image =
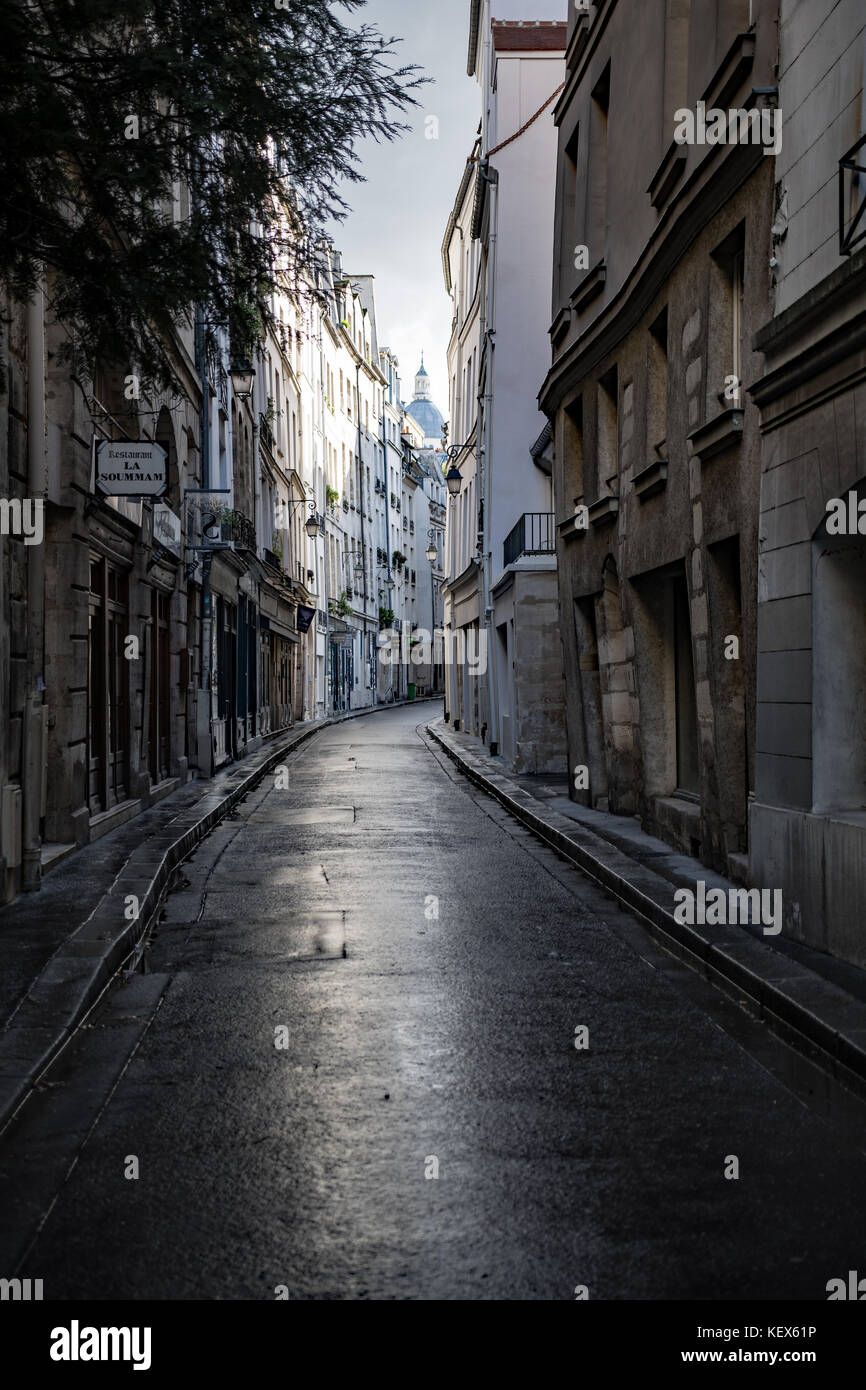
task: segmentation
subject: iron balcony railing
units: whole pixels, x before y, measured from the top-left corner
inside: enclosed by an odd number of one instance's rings
[[[866,136],[862,136],[839,161],[838,184],[839,212],[839,255],[850,255],[866,238],[866,201],[863,178],[866,173]]]
[[[273,431],[268,420],[264,414],[260,413],[259,417],[261,437],[265,445],[271,450],[273,450],[274,442],[274,436]]]
[[[256,552],[256,535],[255,528],[250,520],[246,516],[236,511],[232,510],[223,514],[221,521],[221,541],[233,543],[236,549],[244,549]]]
[[[503,543],[503,561],[505,567],[514,563],[523,555],[554,553],[555,547],[554,513],[523,513]]]

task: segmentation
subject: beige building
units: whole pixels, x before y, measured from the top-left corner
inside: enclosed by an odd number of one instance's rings
[[[748,877],[748,804],[755,785],[755,649],[758,517],[761,441],[758,412],[744,388],[764,370],[753,336],[767,316],[772,246],[774,160],[753,140],[677,143],[682,111],[741,110],[775,120],[776,7],[770,0],[697,0],[689,6],[666,0],[638,6],[606,0],[570,11],[565,86],[554,111],[559,133],[551,337],[553,361],[539,399],[552,424],[561,631],[566,672],[568,743],[573,797],[594,807],[639,817],[645,828],[738,880]]]
[[[228,374],[218,359],[205,361],[192,325],[181,326],[169,346],[183,394],[179,400],[146,396],[129,364],[115,370],[99,367],[90,380],[73,375],[57,356],[62,334],[39,293],[29,306],[9,305],[2,352],[6,377],[0,399],[0,491],[5,503],[26,499],[41,515],[40,535],[31,542],[13,525],[0,537],[0,663],[7,674],[0,699],[0,848],[3,901],[39,886],[44,872],[78,847],[97,839],[182,784],[200,763],[199,710],[203,709],[207,769],[210,773],[210,698],[198,699],[205,678],[202,645],[205,594],[200,569],[185,550],[184,497],[202,485],[203,367],[213,404],[214,446],[231,456]],[[119,495],[121,487],[103,467],[101,446],[130,444],[133,440],[166,474],[162,496]]]
[[[0,660],[10,676],[0,692],[0,898],[38,887],[43,874],[67,855],[135,816],[189,780],[241,758],[298,721],[334,707],[335,673],[345,677],[340,693],[352,707],[375,700],[377,621],[371,524],[383,380],[377,366],[363,276],[322,330],[308,294],[276,296],[274,330],[243,360],[236,360],[225,330],[192,313],[167,343],[179,387],[172,397],[148,396],[128,363],[98,366],[91,378],[72,375],[57,354],[62,334],[38,296],[30,306],[9,305],[0,346],[4,367],[0,394],[0,518]],[[99,454],[108,448],[143,450],[160,476],[152,492],[100,474]],[[344,594],[349,618],[327,690],[325,645],[342,624],[326,613],[325,540],[331,547],[332,593]],[[342,366],[342,414],[327,409],[319,339],[330,337]],[[342,502],[339,527],[327,523],[326,479]]]
[[[449,382],[449,466],[459,470],[460,490],[448,498],[445,550],[445,582],[442,588],[445,629],[461,642],[460,651],[477,650],[483,621],[479,535],[478,370],[480,351],[480,247],[471,235],[478,177],[480,140],[467,160],[443,240],[442,256],[446,290],[452,300],[452,326],[447,355]],[[467,662],[453,659],[446,666],[446,714],[456,728],[480,735],[487,705],[485,676],[476,674]]]
[[[764,368],[749,379],[751,397],[761,410],[762,452],[757,599],[757,723],[755,798],[751,816],[752,872],[757,883],[782,888],[786,933],[864,966],[866,961],[863,907],[866,883],[866,563],[864,552],[866,481],[866,220],[864,174],[851,166],[866,166],[866,8],[856,0],[780,1],[778,97],[783,114],[783,145],[777,162],[773,236],[761,249],[774,258],[772,316],[754,338]]]

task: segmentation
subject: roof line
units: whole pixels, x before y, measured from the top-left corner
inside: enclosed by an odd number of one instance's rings
[[[471,77],[475,72],[477,57],[477,49],[480,21],[481,0],[471,0],[469,41],[467,61],[467,75]]]

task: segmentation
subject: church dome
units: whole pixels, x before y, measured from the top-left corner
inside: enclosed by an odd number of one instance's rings
[[[407,414],[411,415],[422,431],[425,439],[434,439],[438,445],[441,435],[444,418],[432,400],[414,400],[407,406]]]
[[[438,446],[441,436],[444,418],[441,412],[430,397],[430,379],[425,367],[422,354],[421,364],[415,377],[415,393],[412,401],[406,408],[407,413],[413,418],[423,433],[425,440],[433,440]]]

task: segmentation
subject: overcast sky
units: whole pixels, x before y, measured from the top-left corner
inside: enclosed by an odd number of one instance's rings
[[[370,0],[354,21],[375,24],[384,34],[404,40],[397,48],[401,63],[417,63],[432,80],[419,94],[420,107],[406,116],[412,130],[396,143],[379,145],[369,140],[360,149],[366,183],[349,186],[346,195],[353,212],[333,233],[348,274],[375,274],[379,341],[397,351],[406,399],[412,397],[412,381],[423,348],[434,399],[447,417],[446,352],[452,314],[445,290],[440,253],[446,225],[480,118],[480,92],[475,80],[466,75],[470,0]],[[425,120],[433,114],[438,118],[438,139],[425,139]]]

